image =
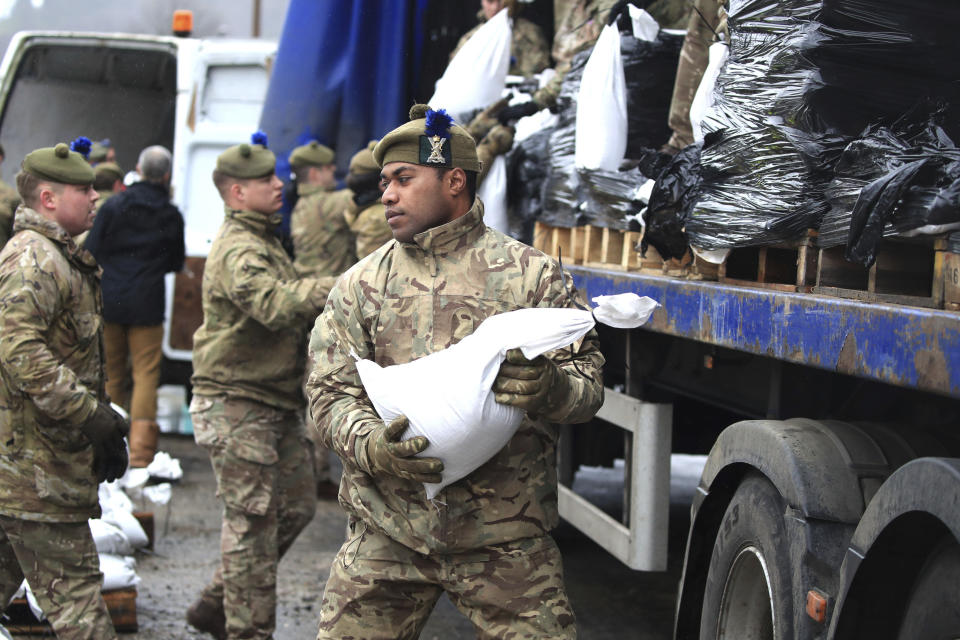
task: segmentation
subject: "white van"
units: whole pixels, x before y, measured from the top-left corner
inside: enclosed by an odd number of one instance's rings
[[[173,151],[172,195],[186,219],[186,264],[182,273],[167,276],[167,304],[164,337],[164,381],[185,384],[189,375],[193,333],[202,321],[200,290],[204,260],[223,217],[221,201],[210,179],[217,155],[230,145],[246,141],[257,128],[277,44],[261,40],[200,39],[162,36],[39,31],[15,33],[0,65],[0,142],[5,147],[4,179],[11,183],[24,155],[35,148],[70,141],[82,134],[93,140],[109,138],[116,149],[118,162],[125,171],[133,170],[140,150],[157,143]]]

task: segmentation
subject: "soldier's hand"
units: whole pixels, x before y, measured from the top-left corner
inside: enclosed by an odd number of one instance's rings
[[[569,383],[567,377],[556,364],[542,355],[530,360],[525,357],[520,349],[511,349],[507,353],[492,387],[495,401],[522,409],[533,415],[546,413],[561,401],[569,392]]]
[[[95,411],[85,422],[81,424],[80,428],[92,445],[94,452],[94,458],[93,469],[99,482],[115,480],[123,475],[127,467],[128,461],[127,449],[124,439],[130,429],[124,418],[110,407],[108,403],[100,402]]]
[[[494,156],[508,152],[512,147],[515,133],[512,127],[497,124],[490,131],[481,143],[489,146]]]
[[[426,437],[419,436],[403,441],[399,440],[410,424],[405,416],[399,416],[388,424],[383,424],[370,433],[367,440],[367,452],[373,476],[390,475],[422,483],[439,483],[442,479],[443,464],[440,459],[415,457],[430,445]]]
[[[521,118],[534,114],[542,108],[537,103],[532,100],[528,102],[505,107],[497,115],[497,120],[503,125],[510,125]]]

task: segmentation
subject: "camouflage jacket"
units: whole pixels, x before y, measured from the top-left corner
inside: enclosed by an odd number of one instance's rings
[[[540,28],[532,22],[523,18],[514,18],[512,22],[511,57],[508,73],[528,78],[550,66],[550,51],[546,40]],[[455,49],[450,55],[451,59],[480,28],[484,24],[483,13],[479,12],[480,23],[461,37]]]
[[[346,215],[351,231],[356,239],[355,246],[355,252],[358,259],[362,259],[380,247],[385,243],[393,239],[392,231],[386,221],[385,214],[385,206],[378,200],[359,207],[352,199]]]
[[[294,266],[299,276],[335,276],[342,273],[357,261],[353,248],[353,238],[344,216],[353,193],[348,189],[330,191],[316,186],[302,185],[297,188],[300,196],[291,215],[290,227],[294,248]]]
[[[381,422],[365,393],[356,369],[354,357],[371,359],[383,366],[405,363],[446,348],[472,333],[482,320],[494,314],[529,307],[563,307],[571,305],[557,263],[539,251],[484,226],[482,204],[478,199],[467,215],[417,235],[410,244],[391,241],[354,266],[338,282],[312,332],[310,348],[315,364],[308,381],[311,410],[323,441],[339,455],[344,465],[339,501],[355,517],[419,553],[458,552],[507,541],[542,535],[557,525],[556,426],[527,416],[510,442],[496,456],[467,477],[445,488],[434,501],[427,501],[422,484],[391,477],[370,476],[364,437]],[[593,331],[575,346],[549,354],[570,378],[574,389],[569,402],[549,417],[556,422],[572,423],[590,420],[602,402],[601,357]]]
[[[29,520],[59,522],[80,522],[99,515],[98,483],[93,471],[93,449],[78,426],[92,415],[99,401],[105,399],[100,286],[100,270],[90,253],[76,246],[68,234],[58,225],[26,207],[19,208],[14,221],[15,235],[0,252],[0,323],[4,329],[0,343],[0,514]]]
[[[268,217],[257,212],[228,209],[225,219],[214,240],[205,265],[202,286],[203,323],[194,335],[192,384],[194,394],[208,396],[224,394],[251,399],[281,409],[297,409],[303,406],[301,387],[305,364],[307,330],[322,308],[335,277],[298,279],[291,262],[273,231],[281,219],[279,215]]]

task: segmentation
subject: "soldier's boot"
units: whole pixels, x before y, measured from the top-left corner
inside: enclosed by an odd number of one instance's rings
[[[186,613],[186,621],[195,629],[209,634],[218,640],[227,640],[225,625],[225,615],[222,600],[215,600],[208,597],[202,596],[189,607]]]
[[[130,431],[128,438],[130,451],[129,466],[135,468],[142,468],[147,466],[152,462],[158,446],[159,426],[155,421],[147,419],[136,419],[131,422]]]

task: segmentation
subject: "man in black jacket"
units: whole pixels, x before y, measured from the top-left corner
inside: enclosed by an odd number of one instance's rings
[[[129,439],[131,467],[146,467],[155,456],[159,429],[156,422],[158,386],[162,356],[162,342],[165,299],[164,273],[179,271],[184,263],[184,222],[180,211],[170,202],[169,189],[172,154],[162,146],[151,146],[141,152],[136,168],[142,179],[111,199],[100,208],[85,245],[103,268],[102,286],[105,327],[104,332],[107,374],[107,391],[113,400],[129,411],[131,420]]]

